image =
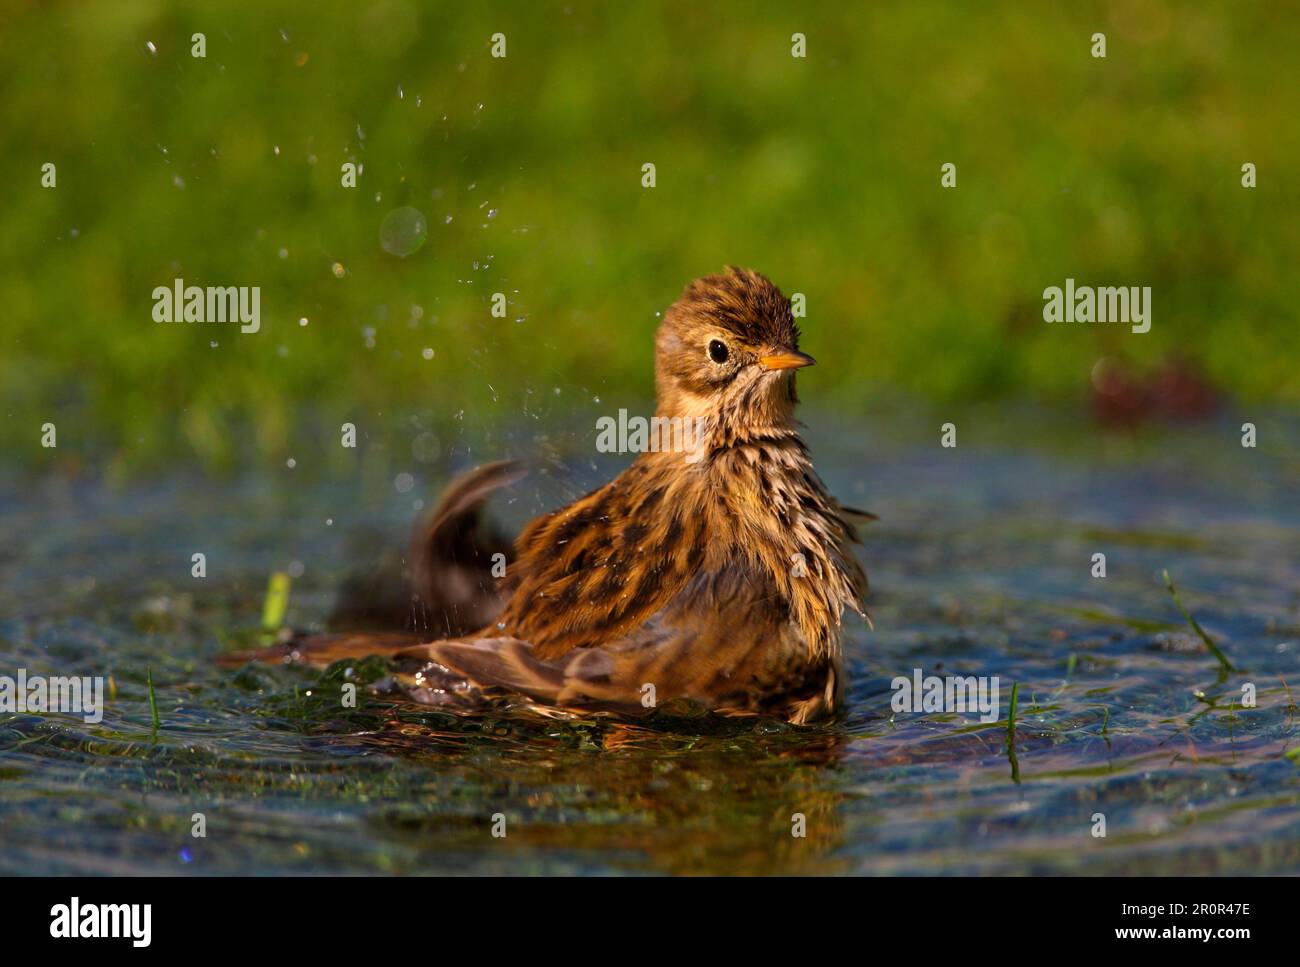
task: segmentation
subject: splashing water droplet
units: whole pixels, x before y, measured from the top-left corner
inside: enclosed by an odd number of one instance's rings
[[[410,256],[420,249],[427,239],[428,225],[423,213],[411,206],[403,206],[392,211],[384,218],[380,228],[380,239],[381,247],[390,254],[403,258]]]
[[[413,458],[422,465],[437,462],[441,452],[441,445],[438,436],[432,432],[424,431],[413,440],[411,448]]]

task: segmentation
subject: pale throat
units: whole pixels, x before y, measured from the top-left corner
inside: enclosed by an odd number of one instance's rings
[[[794,405],[790,398],[786,380],[774,380],[752,392],[736,394],[720,393],[699,394],[681,387],[674,387],[657,401],[656,416],[694,420],[707,429],[710,440],[724,445],[746,437],[795,429]]]

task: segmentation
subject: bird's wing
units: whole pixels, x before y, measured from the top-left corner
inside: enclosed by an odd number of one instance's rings
[[[550,660],[541,658],[529,643],[510,637],[498,637],[437,641],[414,646],[396,654],[398,659],[418,659],[438,663],[456,676],[461,676],[480,689],[502,689],[547,706],[581,706],[586,708],[629,709],[638,705],[638,693],[627,672],[628,656],[611,654],[603,649],[574,649]]]
[[[576,647],[551,658],[540,657],[530,643],[513,637],[478,637],[423,643],[398,652],[397,659],[417,659],[440,667],[423,671],[425,679],[437,681],[445,671],[482,689],[501,689],[543,706],[638,713],[683,700],[729,714],[751,714],[765,710],[784,715],[806,715],[838,685],[833,664],[808,665],[795,659],[803,657],[807,646],[779,603],[751,598],[752,578],[738,567],[725,569],[718,595],[709,594],[711,606],[702,613],[672,607],[627,635],[600,647]],[[810,706],[804,713],[796,711],[801,702]]]
[[[497,624],[486,632],[531,642],[539,659],[553,659],[579,646],[602,646],[627,637],[668,604],[683,588],[704,561],[703,508],[692,506],[686,489],[675,484],[673,475],[660,475],[640,461],[610,483],[562,509],[532,521],[518,540],[517,585]]]

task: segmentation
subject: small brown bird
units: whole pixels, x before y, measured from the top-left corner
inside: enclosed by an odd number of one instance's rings
[[[815,361],[801,351],[789,300],[765,276],[735,268],[692,282],[666,313],[656,336],[657,418],[695,421],[702,444],[687,454],[673,447],[642,453],[613,481],[567,506],[533,520],[518,537],[505,579],[481,582],[468,611],[501,610],[485,628],[462,637],[420,643],[414,635],[351,634],[298,640],[275,652],[319,661],[377,651],[420,663],[408,694],[427,703],[459,704],[502,691],[550,708],[639,712],[674,700],[687,699],[719,713],[770,715],[801,724],[834,714],[842,697],[841,617],[846,606],[860,614],[867,581],[850,548],[857,538],[849,519],[872,516],[843,507],[827,493],[795,428],[795,371]],[[517,476],[512,465],[494,464],[455,485],[422,531],[415,567],[418,593],[441,600],[437,578],[447,557],[434,549],[455,534],[466,548],[464,514],[474,521],[487,493]]]

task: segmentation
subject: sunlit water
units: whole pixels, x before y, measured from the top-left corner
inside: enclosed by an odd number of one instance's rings
[[[842,414],[807,416],[821,474],[843,499],[882,516],[864,533],[876,631],[850,623],[848,709],[841,722],[808,730],[767,722],[665,717],[640,724],[550,721],[503,709],[486,719],[462,719],[362,694],[358,709],[341,709],[336,696],[347,672],[274,667],[216,668],[216,653],[254,638],[268,573],[300,563],[289,614],[295,626],[322,626],[338,584],[355,564],[349,536],[378,527],[398,547],[415,505],[445,480],[447,468],[416,467],[416,486],[400,492],[388,472],[312,473],[277,467],[227,483],[171,474],[115,490],[94,481],[8,479],[0,493],[0,674],[111,675],[117,692],[99,726],[69,715],[0,714],[0,873],[383,873],[492,872],[1233,873],[1300,872],[1300,769],[1294,689],[1300,689],[1300,436],[1293,421],[1265,420],[1260,449],[1241,449],[1236,414],[1193,428],[1121,434],[1009,410],[961,414],[957,449],[940,448],[938,422],[871,417],[847,432]],[[1002,695],[997,722],[981,723],[976,714],[894,713],[892,679],[922,672],[998,677]],[[605,479],[627,458],[594,457],[578,444],[565,457],[550,455],[501,516],[511,524]],[[1187,606],[1240,671],[1223,671],[1179,614],[1159,575],[1168,568]],[[152,736],[145,668],[152,667],[162,728]],[[1011,684],[1020,684],[1014,743],[1007,747]],[[207,578],[189,576],[194,552],[207,554]],[[383,670],[360,662],[349,674],[363,683]],[[454,460],[459,467],[502,454],[475,450]],[[1093,554],[1106,554],[1107,577],[1092,577]],[[1243,683],[1254,685],[1257,707],[1243,707]],[[207,837],[193,837],[194,813],[205,816]]]

